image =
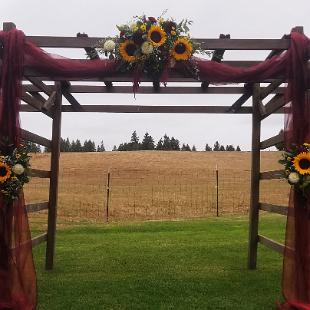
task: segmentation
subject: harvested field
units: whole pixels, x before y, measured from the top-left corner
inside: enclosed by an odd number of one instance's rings
[[[60,220],[104,222],[107,218],[107,176],[110,171],[110,195],[108,203],[108,217],[110,221],[151,220],[214,217],[217,211],[216,166],[218,167],[219,182],[218,197],[219,215],[231,214],[235,215],[246,214],[249,208],[250,186],[250,152],[183,152],[140,151],[136,152],[71,153],[62,153],[60,160],[60,179],[58,216]],[[261,201],[276,204],[287,204],[289,187],[284,180],[261,181]],[[48,200],[48,180],[33,178],[25,189],[26,202],[39,202]],[[282,168],[277,162],[280,156],[280,152],[261,152],[261,171],[273,170]],[[49,169],[50,154],[34,154],[32,158],[32,168]],[[32,216],[32,218],[42,218],[41,214]]]

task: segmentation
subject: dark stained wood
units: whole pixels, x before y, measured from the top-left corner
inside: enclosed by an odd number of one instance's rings
[[[45,103],[46,99],[38,92],[29,92],[32,97],[33,97],[43,105]]]
[[[278,144],[283,142],[284,140],[284,136],[283,132],[277,135],[265,140],[260,143],[260,147],[261,149],[265,149],[270,147],[275,146]]]
[[[270,171],[262,172],[260,174],[260,178],[261,180],[265,180],[280,179],[285,178],[285,171],[283,170],[272,170],[274,171]]]
[[[286,104],[285,99],[283,94],[277,94],[265,105],[265,109],[264,113],[261,117],[261,119],[263,119],[267,117],[276,111],[281,108]]]
[[[69,90],[70,88],[70,83],[66,81],[65,83],[61,83],[62,88],[62,92],[63,96],[67,99],[70,104],[71,104],[74,111],[83,112],[82,106],[80,104],[72,94],[71,94]]]
[[[45,138],[33,133],[23,129],[21,129],[21,138],[25,140],[33,142],[43,146],[45,146],[49,148],[51,147],[51,141]]]
[[[244,85],[244,94],[233,103],[231,107],[229,107],[228,112],[230,112],[230,111],[234,113],[239,111],[239,110],[242,106],[252,95],[253,84],[249,83]]]
[[[82,105],[83,112],[91,112],[114,113],[211,113],[216,114],[229,113],[233,112],[227,112],[228,108],[227,106],[152,106],[130,105]],[[243,114],[247,114],[252,113],[252,107],[243,107],[236,113]],[[76,112],[71,105],[65,105],[61,107],[63,112]]]
[[[42,202],[40,203],[27,204],[26,206],[26,210],[28,213],[37,212],[39,211],[48,209],[48,202]]]
[[[29,168],[29,173],[28,171],[29,176],[33,177],[44,178],[50,178],[51,174],[51,171],[49,171],[38,169],[31,168],[30,170]]]
[[[51,154],[51,174],[49,194],[49,201],[48,224],[47,236],[46,259],[46,263],[45,268],[49,270],[53,269],[54,263],[55,246],[56,226],[57,211],[58,191],[59,164],[60,150],[61,128],[61,116],[62,94],[61,84],[57,81],[55,84],[56,95],[55,102],[53,109],[52,141]]]
[[[169,86],[160,88],[160,90],[155,92],[154,91],[152,86],[145,86],[141,85],[139,88],[138,94],[200,94],[204,93],[209,94],[243,94],[246,88],[242,87],[216,87],[210,86],[206,89],[201,89],[201,87],[195,86]],[[70,85],[67,90],[71,93],[133,93],[133,89],[132,86],[115,86],[111,89],[109,89],[105,86],[91,85]],[[40,92],[40,89],[33,85],[23,85],[24,92]],[[284,93],[285,89],[283,86],[274,90],[273,93]],[[262,91],[264,91],[265,87],[262,87]]]
[[[51,115],[49,111],[44,111],[46,110],[42,109],[43,105],[42,102],[39,101],[29,94],[24,92],[21,97],[21,100],[25,102],[34,108],[38,111],[39,111],[50,117],[51,117]]]
[[[42,111],[50,111],[55,102],[56,93],[57,92],[53,91],[47,100],[43,103],[42,107]]]
[[[29,78],[26,74],[27,79],[34,85],[47,95],[50,97],[53,91],[50,87],[47,87],[47,86],[43,81],[38,78],[33,77],[29,76]]]
[[[32,242],[32,247],[34,247],[46,241],[47,241],[47,235],[46,233],[41,235],[40,235],[36,237],[31,240]]]
[[[220,49],[231,50],[287,50],[290,44],[290,40],[286,39],[197,39],[193,38],[192,41],[200,43],[203,49],[212,50]],[[100,40],[104,40],[107,38],[101,37],[67,37],[45,36],[27,36],[27,39],[33,42],[37,45],[41,47],[62,48],[82,48],[93,47],[97,45]]]
[[[285,82],[285,80],[277,80],[271,83],[266,87],[262,89],[261,94],[261,98],[262,100],[267,97],[267,96],[271,94],[278,89],[281,84]]]
[[[288,213],[288,207],[286,206],[275,205],[271,204],[261,203],[259,205],[259,209],[265,211],[275,213],[282,215],[287,215]]]
[[[248,269],[256,269],[257,261],[257,248],[258,234],[259,212],[259,193],[260,189],[259,185],[260,177],[260,141],[261,127],[259,106],[260,102],[260,88],[259,84],[253,84],[253,104],[252,127],[252,137],[251,170],[251,196],[250,200],[249,223],[249,233],[248,256]]]
[[[3,31],[9,31],[16,28],[16,25],[12,22],[4,22],[3,25]]]
[[[259,242],[265,246],[281,254],[285,253],[284,252],[284,245],[277,242],[264,236],[260,235],[258,235],[258,242]]]

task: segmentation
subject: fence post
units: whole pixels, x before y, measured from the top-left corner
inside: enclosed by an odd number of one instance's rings
[[[109,220],[109,205],[110,189],[110,171],[108,171],[107,177],[106,194],[106,216],[105,220],[108,224]]]
[[[216,216],[219,217],[219,177],[218,170],[218,166],[216,163]]]

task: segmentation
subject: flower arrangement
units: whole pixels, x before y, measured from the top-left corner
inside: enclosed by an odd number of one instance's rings
[[[306,143],[302,145],[292,145],[292,147],[284,152],[282,156],[283,158],[278,162],[284,165],[285,169],[285,174],[289,184],[293,186],[296,190],[301,191],[305,196],[305,191],[310,185],[310,144]]]
[[[158,18],[142,16],[135,16],[131,23],[117,26],[120,34],[113,39],[111,38],[99,42],[98,48],[99,52],[103,54],[110,59],[114,59],[120,61],[119,71],[123,72],[133,70],[142,71],[147,75],[154,79],[158,79],[166,68],[173,67],[178,62],[187,61],[192,57],[194,53],[208,53],[201,49],[199,44],[192,41],[189,34],[189,27],[193,22],[185,19],[178,23],[172,19],[163,19],[163,14]]]
[[[0,152],[0,196],[7,202],[11,201],[18,198],[19,193],[25,183],[29,182],[29,178],[27,172],[30,166],[29,161],[30,158],[28,154],[28,150],[26,146],[22,145],[21,144],[18,148],[14,148],[10,155],[4,155]]]

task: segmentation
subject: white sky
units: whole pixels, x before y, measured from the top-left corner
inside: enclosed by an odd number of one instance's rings
[[[163,10],[168,9],[166,17],[172,17],[178,21],[184,18],[192,19],[191,36],[197,38],[217,38],[220,33],[230,34],[232,38],[280,38],[294,26],[304,26],[305,33],[309,35],[310,27],[310,0],[255,0],[231,0],[211,1],[207,0],[181,1],[147,1],[133,0],[129,1],[77,0],[26,0],[1,0],[0,9],[2,18],[0,22],[11,21],[27,35],[75,36],[79,32],[84,32],[91,36],[113,36],[119,33],[114,25],[128,22],[135,15],[159,16]],[[249,150],[251,141],[251,115],[222,115],[209,114],[202,115],[186,114],[116,114],[64,113],[62,125],[62,137],[83,140],[91,138],[97,143],[102,139],[108,150],[122,142],[129,140],[131,134],[135,129],[141,138],[147,130],[156,141],[166,133],[177,138],[182,142],[196,145],[198,150],[202,150],[205,144],[213,145],[216,140],[225,145],[229,144],[240,145],[243,150]],[[239,97],[234,95],[145,95],[137,94],[135,101],[132,95],[103,94],[99,95],[74,95],[83,104],[127,104],[200,105],[230,105]],[[51,134],[51,122],[47,117],[32,113],[22,113],[22,127],[49,138]],[[279,132],[283,125],[283,117],[278,115],[263,121],[262,130],[262,138],[267,138]],[[223,59],[236,60],[263,60],[267,52],[250,52],[227,51]],[[56,52],[67,57],[84,57],[84,51],[68,50],[56,50]]]

